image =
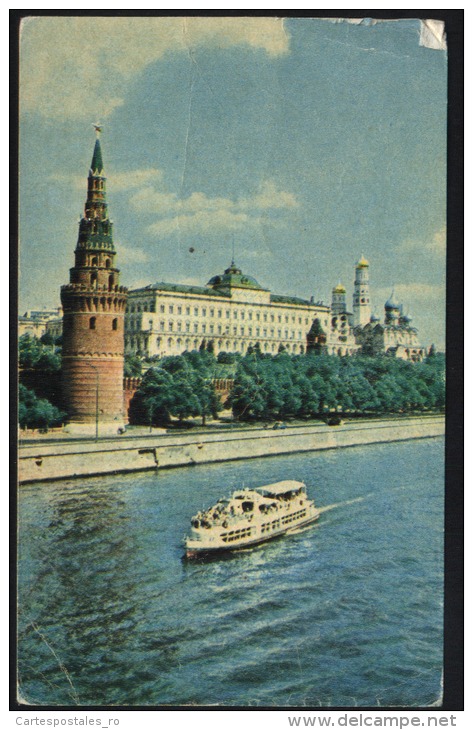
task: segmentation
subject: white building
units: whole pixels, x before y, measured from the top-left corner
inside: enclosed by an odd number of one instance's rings
[[[125,326],[125,352],[140,354],[148,358],[179,354],[186,350],[198,349],[204,341],[206,345],[212,341],[215,354],[224,351],[244,354],[250,345],[258,345],[263,353],[276,354],[281,345],[291,354],[301,354],[306,351],[307,337],[314,320],[318,319],[325,332],[330,331],[330,307],[322,303],[295,297],[273,294],[250,276],[246,275],[233,263],[222,275],[212,277],[206,287],[190,286],[160,282],[129,292]],[[328,336],[328,343],[336,354],[351,354],[358,349],[352,334],[345,342],[332,343]]]

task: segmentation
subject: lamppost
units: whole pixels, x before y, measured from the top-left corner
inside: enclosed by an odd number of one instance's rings
[[[94,369],[96,375],[95,402],[95,441],[98,442],[99,438],[99,369],[94,365],[90,363],[86,362],[84,364]]]

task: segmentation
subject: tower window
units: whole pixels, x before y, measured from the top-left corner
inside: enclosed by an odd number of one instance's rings
[[[91,261],[91,265],[93,266],[97,265],[98,261],[97,263],[97,257],[93,257]]]
[[[117,330],[118,328],[118,319],[116,318],[114,318],[112,322],[112,330]]]
[[[110,268],[111,264],[111,261],[108,257],[105,262],[105,265],[107,269]]]
[[[96,329],[96,317],[91,317],[89,321],[89,329],[94,330]]]
[[[94,272],[91,276],[91,282],[92,288],[96,289],[97,287],[97,274],[95,273]]]

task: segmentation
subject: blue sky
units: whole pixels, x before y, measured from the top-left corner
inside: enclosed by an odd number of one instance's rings
[[[346,285],[351,304],[355,263],[362,253],[369,259],[373,307],[380,315],[393,286],[418,327],[422,343],[444,347],[447,52],[419,45],[419,21],[413,20],[356,25],[315,19],[235,18],[85,18],[40,17],[27,19],[22,28],[21,52],[20,203],[20,309],[58,306],[60,285],[67,282],[85,198],[86,180],[94,143],[93,121],[103,121],[102,148],[122,284],[132,287],[158,281],[204,284],[229,264],[234,246],[236,263],[274,292],[329,301],[331,288],[340,281]]]

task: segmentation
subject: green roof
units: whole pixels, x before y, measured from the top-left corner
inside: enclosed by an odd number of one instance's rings
[[[271,294],[270,301],[276,303],[283,303],[301,305],[313,305],[314,303],[308,300],[296,297],[287,296],[283,295]]]
[[[228,297],[229,295],[222,292],[214,290],[204,287],[188,285],[174,284],[162,282],[158,282],[138,289],[130,290],[133,291],[138,291],[155,290],[190,294],[194,294],[210,296]]]
[[[232,287],[257,290],[266,291],[257,281],[254,277],[242,273],[232,260],[230,267],[226,269],[223,275],[217,275],[211,278],[207,285],[217,289],[223,289],[225,290]]]
[[[92,161],[90,170],[95,173],[96,172],[101,173],[103,170],[103,164],[101,148],[99,139],[97,139],[95,144]]]

